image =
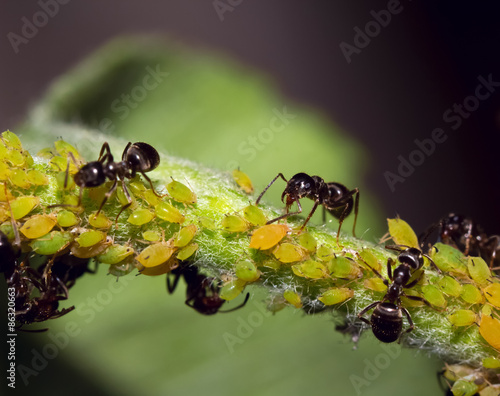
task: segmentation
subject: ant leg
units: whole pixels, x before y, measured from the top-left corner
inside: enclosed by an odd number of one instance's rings
[[[288,182],[281,172],[266,186],[266,187],[262,192],[257,199],[255,204],[258,205],[261,199],[264,194],[276,180],[280,177],[287,183],[289,183]]]
[[[401,309],[405,315],[410,325],[410,327],[404,332],[407,333],[411,332],[414,328],[415,327],[410,315],[407,309],[403,307],[401,307]]]
[[[424,273],[425,272],[421,271],[419,276],[416,279],[409,283],[404,286],[404,288],[409,288],[407,289],[414,287],[423,277]]]
[[[156,196],[160,198],[163,198],[164,196],[157,193],[150,178],[142,171],[140,171],[140,172],[145,179],[149,182],[151,189]]]
[[[98,210],[94,218],[98,218],[97,217],[100,213],[104,205],[116,189],[117,187],[117,180],[115,179],[113,184],[109,191],[105,194],[103,201],[102,201]]]
[[[422,256],[427,258],[429,261],[432,267],[440,274],[443,272],[437,267],[437,266],[433,260],[426,254],[422,253]]]
[[[220,313],[226,313],[234,311],[243,307],[244,307],[249,299],[250,295],[248,292],[245,298],[244,302],[237,306],[228,310],[224,311],[217,311]]]
[[[392,266],[395,263],[393,259],[389,258],[387,262],[387,273],[390,280],[392,283],[393,279]]]
[[[337,245],[339,242],[339,238],[341,227],[343,223],[344,219],[348,216],[346,214],[349,208],[349,206],[347,203],[340,217],[339,218],[339,225],[336,238],[337,240]]]
[[[167,274],[166,280],[167,282],[167,289],[170,294],[172,294],[175,290],[182,274],[178,273],[174,275],[176,276],[175,277],[172,285],[170,282],[170,278],[169,275],[171,274]]]
[[[360,193],[359,195],[359,191],[356,187],[355,191],[356,190],[355,209],[355,215],[353,227],[353,235],[356,239],[355,230],[357,222],[359,207],[359,199]]]
[[[122,161],[125,161],[126,159],[127,152],[132,143],[130,142],[129,141],[125,148],[122,154]],[[109,150],[109,147],[108,148]]]
[[[357,315],[359,319],[368,324],[371,325],[371,322],[367,319],[363,317],[364,314],[382,302],[383,301],[376,301],[366,307],[360,312]]]
[[[64,187],[65,190],[67,188],[69,175],[70,160],[70,158],[78,169],[79,165],[76,160],[72,152],[68,152],[67,166],[65,174]]]
[[[117,222],[119,217],[124,210],[131,206],[132,202],[133,202],[131,198],[128,190],[125,183],[125,180],[122,180],[122,188],[126,197],[128,201],[128,203],[123,206],[122,207],[116,217],[115,221],[115,225],[117,228]]]
[[[103,163],[106,159],[110,162],[113,162],[113,156],[110,149],[109,144],[106,142],[104,142],[101,148],[101,150],[97,161]]]
[[[304,228],[316,210],[319,204],[319,201],[316,201],[311,211],[303,224],[301,228],[301,230],[304,229]],[[299,201],[298,200],[297,203],[299,207],[300,205]],[[302,211],[302,209],[300,206],[300,211]]]
[[[266,224],[270,224],[293,215],[299,214],[302,212],[302,208],[299,201],[297,201],[298,209],[298,211],[296,212],[288,212],[289,208],[288,206],[286,209],[287,213],[274,219],[267,222]]]
[[[407,295],[403,293],[402,296],[403,296],[411,300],[418,301],[420,301],[427,305],[429,307],[435,309],[431,304],[432,303],[428,302],[425,298],[419,296],[415,296]]]

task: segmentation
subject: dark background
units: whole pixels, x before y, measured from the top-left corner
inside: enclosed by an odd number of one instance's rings
[[[2,0],[0,18],[0,111],[1,129],[15,129],[54,78],[63,73],[108,40],[120,34],[155,33],[168,35],[190,46],[215,50],[269,75],[285,95],[294,100],[320,109],[369,149],[372,162],[366,182],[382,203],[386,217],[398,214],[420,232],[449,211],[472,215],[490,234],[499,233],[497,205],[499,198],[497,153],[500,141],[500,92],[493,93],[455,132],[442,119],[444,111],[474,93],[479,75],[500,82],[499,53],[500,31],[498,20],[500,5],[479,5],[472,2],[434,2],[402,1],[403,10],[357,55],[348,64],[339,47],[342,41],[352,44],[356,27],[362,28],[374,18],[369,11],[387,9],[387,1],[367,1],[349,2],[281,0],[272,2],[243,0],[221,21],[211,1],[81,1],[74,0],[60,6],[59,11],[16,55],[7,37],[9,32],[20,34],[24,17],[31,18],[41,8],[36,1]],[[392,193],[384,177],[384,171],[397,172],[398,156],[407,157],[416,148],[414,140],[430,138],[432,130],[440,126],[447,132],[449,138]],[[62,361],[50,365],[41,381],[49,381],[52,388],[71,389],[75,387],[70,376],[56,376],[61,370],[70,370]],[[89,379],[81,380],[77,387],[82,393],[97,392]],[[27,339],[18,339],[18,345],[26,345],[25,353],[29,356],[29,333]]]
[[[474,92],[478,75],[500,81],[498,46],[500,35],[498,20],[500,5],[486,5],[469,2],[421,2],[401,1],[402,8],[360,54],[354,54],[349,65],[339,47],[341,42],[353,43],[356,26],[362,29],[373,17],[369,12],[387,9],[386,1],[333,2],[329,1],[241,1],[219,18],[212,1],[86,1],[70,1],[26,44],[21,44],[16,55],[6,35],[10,32],[20,34],[23,17],[31,18],[41,8],[35,1],[4,1],[1,14],[0,115],[3,129],[14,128],[52,80],[109,39],[124,33],[158,33],[168,35],[191,46],[216,50],[270,75],[284,94],[295,100],[319,108],[369,149],[372,165],[367,176],[368,184],[381,201],[388,217],[398,214],[420,231],[450,211],[471,215],[492,234],[500,232],[496,207],[500,197],[498,182],[499,167],[496,157],[499,145],[500,91],[480,103],[478,109],[454,132],[442,119],[444,111]],[[396,184],[392,193],[384,177],[384,171],[397,172],[399,154],[407,158],[416,147],[413,139],[429,138],[436,127],[443,127],[448,137],[405,182]]]

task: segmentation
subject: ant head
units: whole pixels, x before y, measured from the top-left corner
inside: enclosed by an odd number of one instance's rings
[[[74,176],[74,183],[80,187],[96,187],[102,185],[106,180],[102,163],[98,161],[93,161],[95,162],[90,162],[83,166]]]
[[[156,149],[150,145],[146,143],[140,142],[136,142],[130,146],[126,152],[125,156],[126,161],[135,169],[140,170],[146,172],[150,171],[154,169],[158,166],[160,162],[160,158],[158,153]]]
[[[298,200],[311,194],[315,187],[316,183],[314,179],[310,176],[304,173],[298,173],[289,180],[281,198],[283,202],[285,196],[287,197],[286,204],[288,206],[294,202]]]
[[[409,265],[412,269],[417,270],[423,266],[423,256],[421,250],[411,247],[403,251],[399,254],[398,259],[401,263]]]

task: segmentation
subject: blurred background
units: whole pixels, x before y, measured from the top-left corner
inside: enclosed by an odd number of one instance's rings
[[[340,147],[323,146],[324,151],[331,150],[331,158],[319,152],[321,143],[306,143],[317,135],[296,132],[296,144],[280,135],[250,163],[244,162],[245,154],[235,150],[233,157],[220,154],[218,145],[189,149],[196,137],[182,135],[183,118],[175,125],[176,112],[164,122],[165,138],[156,144],[175,155],[181,155],[227,171],[235,162],[251,175],[259,192],[279,170],[290,176],[297,170],[319,175],[320,164],[332,170],[321,174],[325,179],[363,188],[360,218],[365,212],[360,234],[370,227],[373,239],[384,232],[383,218],[399,214],[419,232],[451,211],[470,215],[491,234],[499,233],[497,205],[500,195],[497,184],[500,117],[500,58],[496,49],[500,36],[497,18],[500,5],[478,5],[471,2],[411,2],[361,1],[357,3],[281,1],[153,1],[89,2],[60,1],[46,21],[41,13],[43,2],[17,2],[1,1],[0,117],[3,129],[15,130],[53,81],[114,37],[126,34],[154,34],[166,37],[191,53],[215,58],[239,71],[233,77],[275,93],[255,97],[272,97],[256,121],[248,119],[247,139],[268,124],[274,108],[284,106],[314,114],[315,120],[303,125],[320,125],[314,130],[329,131]],[[333,321],[326,317],[301,319],[300,313],[284,312],[266,320],[244,344],[230,355],[220,333],[222,328],[235,332],[239,323],[232,315],[204,318],[182,306],[182,292],[170,297],[161,313],[153,306],[135,308],[134,286],[139,294],[144,286],[131,281],[130,291],[111,301],[103,314],[88,324],[81,320],[82,333],[24,388],[19,378],[19,389],[31,393],[36,389],[52,389],[109,395],[144,389],[144,394],[191,394],[196,391],[211,394],[299,394],[317,387],[317,394],[330,394],[334,388],[345,394],[440,394],[434,375],[440,364],[407,350],[357,393],[351,374],[366,378],[365,367],[386,352],[376,343],[364,339],[355,353],[347,339],[333,333]],[[237,125],[231,106],[217,111],[199,103],[217,102],[215,98],[190,97],[192,91],[183,89],[182,101],[192,103],[198,126],[207,123],[214,129],[221,117]],[[431,138],[435,128],[441,128],[448,138],[406,174],[398,174],[401,160],[418,159],[416,142]],[[75,287],[74,301],[85,302],[89,294],[108,287],[104,271]],[[28,364],[32,360],[31,348],[44,348],[48,335],[22,335],[27,354],[18,358]],[[132,116],[112,132],[133,139],[133,126],[145,118]],[[103,115],[90,113],[65,115],[98,127]],[[164,281],[158,279],[154,299],[165,300]],[[479,91],[485,99],[474,99],[478,83],[489,80],[495,82]],[[22,26],[38,17],[39,28],[33,33]],[[257,163],[269,164],[277,152],[281,155],[278,163],[257,168]],[[56,332],[64,329],[65,317],[53,323]],[[387,171],[402,178],[390,186]],[[283,185],[270,196],[277,203]],[[236,314],[245,319],[255,308]],[[235,95],[222,103],[239,102]],[[111,327],[109,317],[119,312]]]

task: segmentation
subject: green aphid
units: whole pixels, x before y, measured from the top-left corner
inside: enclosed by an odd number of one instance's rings
[[[336,278],[349,279],[355,279],[361,276],[362,273],[360,268],[357,263],[353,260],[342,256],[338,256],[332,259],[328,264],[328,268],[332,276]]]
[[[97,216],[97,212],[92,212],[89,217],[89,224],[93,227],[100,229],[107,229],[112,225],[112,221],[106,216],[104,212],[101,211]]]
[[[182,228],[181,229],[178,233],[177,232],[173,239],[173,246],[176,247],[181,248],[189,244],[196,234],[197,230],[197,229],[196,225],[192,224]]]
[[[49,161],[49,165],[51,169],[57,172],[65,172],[65,171],[67,167],[67,159],[60,156],[53,156]]]
[[[0,225],[0,231],[4,233],[7,237],[9,240],[13,240],[15,238],[15,234],[13,226],[11,221],[7,221],[9,222],[5,222]]]
[[[302,263],[293,265],[292,268],[293,273],[298,276],[307,278],[312,279],[318,279],[325,278],[329,277],[328,269],[327,269],[326,265],[320,262],[312,260],[307,260]]]
[[[446,294],[453,297],[459,297],[462,291],[462,286],[457,280],[450,276],[445,276],[440,279],[439,278],[438,284],[439,288]]]
[[[122,188],[118,188],[116,191],[116,196],[118,200],[122,206],[128,205],[131,201],[132,203],[130,207],[132,209],[134,209],[137,205],[135,197],[133,193],[129,191],[130,199],[130,201],[127,197],[124,192]]]
[[[242,293],[245,287],[246,282],[239,279],[235,279],[226,283],[222,286],[220,290],[219,297],[223,299],[228,301],[232,300]]]
[[[302,304],[300,295],[294,291],[290,290],[286,290],[283,294],[283,296],[287,302],[291,304],[297,308],[301,308],[303,304]]]
[[[422,289],[423,295],[426,300],[433,305],[439,307],[443,308],[447,306],[447,302],[443,294],[436,286],[432,285],[426,285],[422,287]]]
[[[456,249],[451,246],[441,243],[437,243],[434,245],[435,249],[432,249],[430,256],[436,265],[441,271],[453,273],[466,276],[468,275],[467,264],[467,260],[463,253]]]
[[[122,276],[128,275],[130,273],[136,268],[132,263],[128,262],[126,263],[120,264],[110,265],[108,269],[108,274],[115,276],[118,278]]]
[[[200,217],[198,220],[199,223],[202,228],[212,231],[215,231],[217,228],[216,222],[211,218],[205,217]]]
[[[70,243],[73,239],[72,233],[67,232],[53,231],[48,234],[42,237],[37,239],[30,242],[30,246],[35,253],[42,255],[52,255],[58,252]]]
[[[387,286],[384,282],[384,280],[378,277],[373,277],[371,278],[365,279],[363,282],[364,287],[377,292],[386,292],[387,290]]]
[[[127,222],[128,222],[133,225],[140,226],[149,222],[154,218],[154,214],[149,210],[144,208],[136,208],[131,214],[127,220]]]
[[[238,278],[243,281],[249,282],[253,282],[260,278],[260,272],[257,268],[254,262],[248,259],[238,261],[235,265],[235,273]]]
[[[34,185],[39,186],[47,185],[49,183],[49,179],[46,174],[43,173],[38,170],[34,169],[32,169],[27,172],[27,177],[29,182]]]
[[[160,241],[161,237],[161,233],[157,231],[153,230],[147,230],[142,233],[143,238],[147,241],[151,242],[155,242]]]
[[[483,291],[489,303],[498,308],[500,308],[500,283],[491,283],[491,284],[484,288]]]
[[[472,381],[470,381],[459,379],[453,385],[451,389],[451,393],[452,392],[454,396],[472,396],[477,393],[478,389],[479,389],[477,385]]]
[[[317,243],[316,239],[309,233],[305,232],[301,233],[298,239],[298,243],[309,252],[313,253],[316,251],[317,247]]]
[[[22,218],[28,214],[37,206],[40,201],[39,197],[31,196],[26,196],[22,197],[19,197],[10,203],[14,218],[14,219],[18,220]]]
[[[56,150],[61,157],[66,158],[67,158],[69,153],[71,153],[77,161],[82,159],[79,153],[75,147],[68,143],[63,140],[57,140],[54,144]]]
[[[193,243],[184,247],[179,250],[176,257],[180,260],[186,260],[190,257],[197,251],[199,247],[197,243]]]
[[[155,213],[157,217],[163,220],[173,223],[181,224],[185,221],[185,217],[181,214],[179,210],[170,204],[166,202],[162,202],[155,207]]]
[[[246,207],[245,207],[243,211],[243,215],[246,221],[250,223],[255,226],[262,226],[266,224],[267,220],[267,219],[263,212],[260,208],[255,205],[250,205]]]
[[[190,190],[187,186],[180,182],[173,180],[166,186],[169,194],[175,201],[187,204],[193,204],[197,202],[197,198],[195,193]]]
[[[322,245],[317,249],[316,254],[316,258],[321,261],[330,261],[335,255],[333,249],[325,245]]]
[[[382,268],[381,264],[371,251],[367,249],[366,249],[359,251],[359,255],[360,259],[359,261],[362,266],[370,270],[376,269],[375,270],[380,272]]]
[[[248,230],[249,228],[249,224],[246,220],[241,217],[237,215],[226,215],[222,220],[221,225],[223,230],[229,232],[244,232]]]
[[[100,263],[114,265],[119,263],[134,253],[134,249],[129,246],[127,246],[116,244],[112,244],[114,245],[109,246],[104,253],[98,255],[96,258]]]
[[[403,220],[399,218],[393,219],[387,219],[388,224],[389,232],[392,238],[396,245],[405,245],[410,247],[419,248],[418,237],[408,223]]]
[[[350,298],[354,297],[354,291],[348,288],[330,288],[323,293],[318,299],[325,305],[329,306],[330,305],[334,305],[345,301]]]
[[[82,233],[75,239],[78,244],[82,247],[84,248],[93,246],[102,241],[106,239],[106,235],[104,232],[96,230],[89,230]]]
[[[301,246],[286,242],[279,245],[273,252],[273,254],[277,259],[283,263],[288,263],[300,261],[304,259],[306,255],[305,250]]]
[[[484,368],[491,369],[496,369],[500,368],[500,359],[492,356],[490,357],[484,358],[482,362]]]
[[[17,187],[24,189],[29,189],[31,186],[31,182],[30,182],[26,172],[24,170],[20,169],[12,169],[10,175],[10,181]]]
[[[458,327],[462,327],[469,326],[476,322],[477,318],[477,314],[474,312],[470,310],[457,310],[452,314],[448,316],[448,320],[455,326]]]
[[[16,149],[13,149],[9,150],[6,157],[6,161],[10,162],[14,167],[23,167],[27,165],[26,163],[26,159],[22,152]]]
[[[280,269],[281,265],[281,262],[277,260],[272,258],[268,258],[261,262],[261,266],[272,269],[276,271]]]
[[[467,266],[470,276],[475,283],[480,286],[485,286],[489,284],[489,280],[491,277],[491,273],[488,264],[480,257],[468,257]]]
[[[460,297],[466,302],[470,304],[480,304],[484,303],[484,298],[480,290],[473,285],[471,284],[466,284],[462,286],[462,291]]]
[[[3,162],[0,162],[0,180],[5,181],[6,181],[9,179],[11,172],[10,167],[7,163]],[[0,147],[2,147],[1,145]]]

